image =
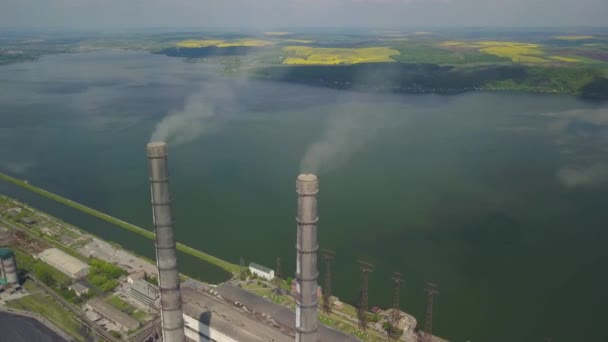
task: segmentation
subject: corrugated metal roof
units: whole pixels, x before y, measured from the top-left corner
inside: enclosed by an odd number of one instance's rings
[[[232,302],[237,301],[241,303],[251,310],[254,310],[259,313],[265,313],[269,315],[280,325],[295,331],[295,313],[288,308],[268,301],[261,297],[228,283],[225,283],[214,288],[222,297]],[[319,329],[318,336],[321,341],[342,342],[355,342],[360,340],[353,336],[348,335],[321,324],[319,324]]]
[[[135,280],[130,286],[130,288],[135,290],[140,293],[152,299],[154,299],[158,298],[159,294],[159,289],[156,285],[151,284],[144,280]]]
[[[75,274],[79,273],[82,269],[91,268],[87,264],[80,260],[56,248],[49,248],[38,254],[38,255],[43,261],[48,260],[48,261],[57,265],[61,265],[61,267],[71,274]]]
[[[127,330],[132,330],[137,329],[140,325],[138,321],[126,314],[118,310],[109,304],[98,298],[93,298],[87,302],[88,305],[105,317],[127,328]]]
[[[253,316],[244,312],[237,308],[231,303],[226,303],[188,287],[182,287],[182,292],[184,303],[182,307],[184,314],[193,318],[219,332],[237,341],[248,341],[255,342],[259,341],[292,342],[294,338],[285,334],[268,322],[264,322]],[[199,328],[188,325],[191,328]]]

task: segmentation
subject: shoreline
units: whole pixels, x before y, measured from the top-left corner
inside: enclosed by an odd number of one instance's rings
[[[21,310],[0,306],[0,313],[4,313],[8,314],[27,318],[32,319],[38,322],[50,330],[61,338],[68,342],[76,341],[73,337],[66,332],[61,329],[53,323],[48,319],[36,313]]]
[[[492,86],[492,85],[469,87],[457,89],[442,88],[432,89],[420,89],[413,86],[408,87],[373,89],[376,87],[347,85],[338,82],[334,84],[321,84],[300,79],[296,80],[284,80],[273,77],[262,76],[255,73],[271,68],[279,68],[292,69],[300,67],[346,67],[367,64],[400,64],[404,65],[421,63],[408,63],[395,61],[395,62],[350,64],[342,65],[269,65],[243,71],[251,80],[262,80],[276,82],[306,85],[314,87],[339,90],[356,91],[367,93],[375,93],[405,95],[455,95],[471,93],[507,93],[553,95],[570,96],[584,101],[601,102],[608,102],[608,96],[587,95],[583,93],[553,89],[544,89],[540,87],[527,86],[517,87]],[[62,54],[70,54],[87,53],[103,51],[121,51],[128,52],[136,51],[145,52],[152,55],[159,55],[171,58],[180,58],[185,62],[196,63],[200,57],[172,56],[162,52],[147,49],[135,48],[131,49],[122,47],[93,47],[83,51],[66,51],[43,54],[30,58],[18,60],[13,60],[0,64],[0,67],[20,63],[35,62],[46,56]],[[524,66],[530,68],[545,67],[532,65],[512,63],[508,65]],[[208,59],[228,57],[244,57],[242,56],[212,56]],[[435,64],[439,66],[448,66],[459,67],[450,64]],[[499,63],[487,65],[502,66]],[[241,72],[236,70],[236,74]]]
[[[91,208],[78,203],[59,195],[50,192],[30,184],[25,180],[21,180],[10,176],[4,173],[0,172],[0,180],[6,181],[22,188],[80,211],[105,221],[154,241],[155,237],[153,232],[147,230]],[[229,262],[203,252],[179,242],[176,242],[177,250],[201,260],[219,267],[233,275],[237,274],[241,268],[237,265]]]

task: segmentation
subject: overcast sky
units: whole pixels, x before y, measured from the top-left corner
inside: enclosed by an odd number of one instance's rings
[[[153,27],[243,27],[261,28],[280,27],[383,27],[492,26],[565,26],[578,25],[605,26],[608,22],[608,0],[0,0],[0,27],[124,28]]]

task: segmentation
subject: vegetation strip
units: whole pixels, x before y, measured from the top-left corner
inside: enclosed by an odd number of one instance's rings
[[[154,233],[101,212],[40,188],[32,185],[26,181],[20,180],[0,172],[0,179],[6,181],[43,196],[93,216],[111,223],[152,240],[156,239]],[[177,249],[192,256],[215,265],[233,274],[239,273],[239,266],[197,250],[181,243],[177,242]]]

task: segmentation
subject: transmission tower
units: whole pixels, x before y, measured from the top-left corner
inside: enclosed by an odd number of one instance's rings
[[[332,296],[331,279],[331,263],[335,256],[335,252],[327,249],[322,249],[322,256],[325,262],[325,275],[323,293],[322,291],[323,297],[323,309],[324,313],[328,315],[332,313],[331,296]]]
[[[358,310],[359,329],[364,330],[367,328],[368,296],[368,274],[373,271],[375,265],[359,260],[359,263],[362,274],[362,284],[361,291],[360,304]]]
[[[425,324],[425,337],[424,342],[432,342],[433,338],[433,333],[432,329],[433,321],[433,305],[434,295],[439,293],[438,289],[438,285],[428,282],[427,283],[425,290],[427,294],[427,308]]]
[[[391,320],[394,327],[398,323],[401,318],[400,301],[400,288],[403,281],[401,273],[395,271],[392,278],[394,281],[394,292],[393,307],[393,311],[391,316]]]
[[[282,279],[281,262],[281,258],[279,257],[281,256],[277,257],[276,262],[275,277],[279,279]]]

